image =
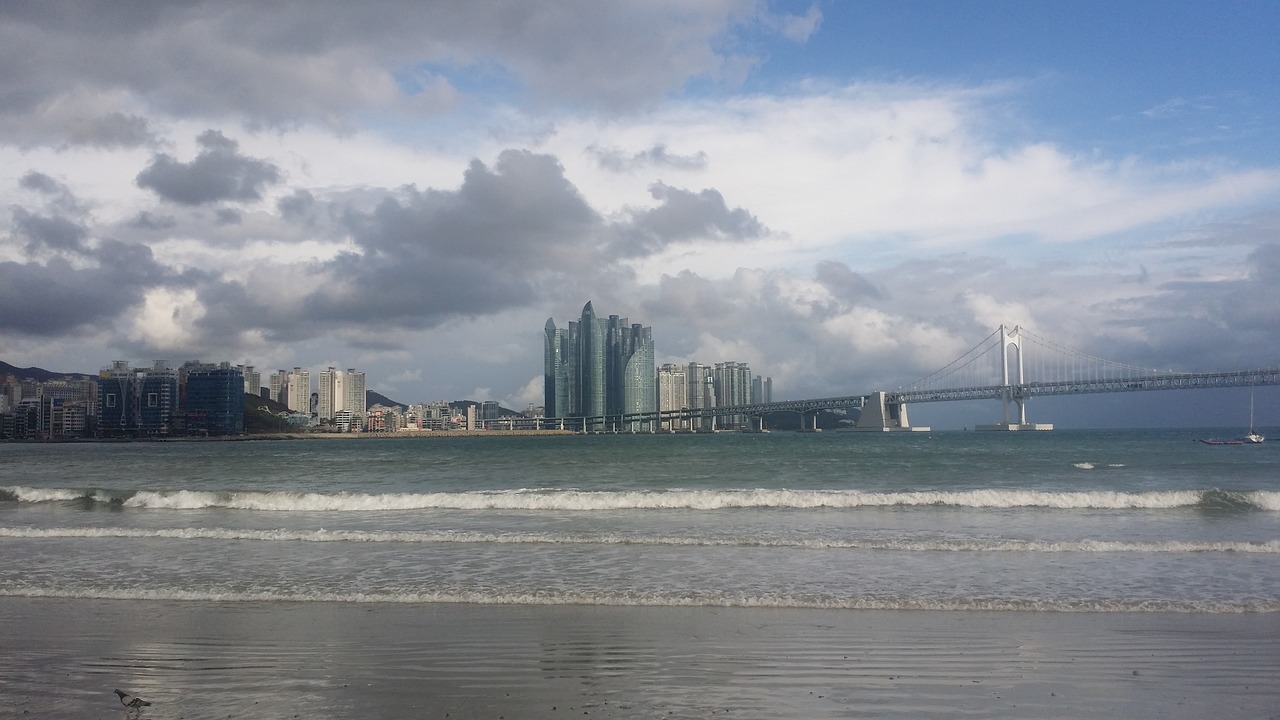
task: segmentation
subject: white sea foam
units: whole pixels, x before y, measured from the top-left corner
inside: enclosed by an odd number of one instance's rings
[[[1090,462],[1078,462],[1076,463],[1072,463],[1073,466],[1077,468],[1087,470],[1091,470],[1095,468],[1094,464]]]
[[[1249,503],[1265,510],[1280,512],[1280,492],[1272,491],[1254,491],[1243,494]]]
[[[80,490],[62,489],[53,488],[49,489],[17,486],[1,487],[0,490],[12,496],[19,502],[38,502],[74,500],[85,496],[85,492]]]
[[[703,593],[638,593],[542,592],[489,593],[481,591],[394,591],[363,593],[315,591],[310,592],[193,590],[157,588],[140,588],[7,586],[0,588],[0,596],[16,597],[203,602],[277,603],[281,602],[338,603],[521,605],[586,605],[609,606],[782,608],[855,610],[867,609],[880,610],[1062,612],[1185,612],[1208,613],[1280,612],[1280,603],[1262,600],[1233,603],[1213,602],[1074,600],[878,597],[834,597],[774,594],[758,595]]]
[[[206,528],[172,528],[152,529],[117,527],[55,528],[0,527],[0,537],[19,538],[90,538],[209,540],[284,542],[404,543],[583,544],[618,545],[775,547],[822,549],[849,549],[922,552],[1161,553],[1247,553],[1280,554],[1280,540],[1258,542],[1228,541],[1213,542],[1171,541],[1136,542],[1099,540],[1041,541],[1014,539],[914,540],[889,539],[885,540],[805,538],[704,537],[618,534],[431,532],[392,531],[248,529]]]
[[[990,489],[959,491],[870,492],[860,491],[763,489],[631,491],[526,490],[386,494],[275,492],[139,491],[123,500],[124,507],[144,509],[191,509],[222,508],[261,511],[298,512],[355,512],[436,509],[473,510],[525,510],[584,511],[666,509],[719,510],[740,508],[833,509],[904,506],[950,506],[975,508],[1168,509],[1198,506],[1210,496],[1217,502],[1235,502],[1260,509],[1280,511],[1280,491],[1231,492],[1214,490],[1176,490],[1143,492],[1093,491],[1057,491]],[[0,489],[26,503],[89,498],[101,502],[120,502],[111,492],[11,487]]]

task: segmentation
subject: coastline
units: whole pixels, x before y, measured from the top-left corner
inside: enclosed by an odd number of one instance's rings
[[[546,429],[542,430],[485,430],[405,431],[378,433],[343,433],[309,432],[261,433],[213,437],[191,436],[120,438],[66,438],[44,439],[6,439],[0,442],[31,444],[141,443],[199,442],[204,443],[287,440],[336,440],[450,438],[467,437],[555,437],[581,434],[570,430]]]

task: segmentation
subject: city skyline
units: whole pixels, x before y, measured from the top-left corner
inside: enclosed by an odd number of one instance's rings
[[[1262,367],[1280,362],[1280,90],[1274,81],[1280,6],[1239,1],[884,3],[727,0],[705,3],[490,2],[476,5],[196,2],[153,8],[59,2],[14,4],[0,18],[0,357],[14,364],[88,373],[110,358],[251,358],[258,368],[361,368],[371,389],[390,397],[487,399],[515,409],[544,400],[540,323],[576,311],[584,298],[662,330],[654,364],[729,360],[768,370],[788,398],[827,397],[900,388],[942,367],[1000,324],[1030,328],[1082,353],[1139,366],[1197,372]],[[1226,422],[1238,400],[1210,394],[1126,399],[1098,420],[1093,409],[1060,405],[1059,426]],[[912,420],[941,427],[949,408],[924,407]],[[1277,398],[1261,394],[1259,416],[1280,422]]]

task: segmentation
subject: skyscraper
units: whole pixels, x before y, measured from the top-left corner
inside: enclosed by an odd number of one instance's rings
[[[331,366],[320,372],[318,382],[318,417],[321,422],[333,421],[337,412],[345,409],[344,404],[346,398],[345,379],[343,372]]]
[[[214,436],[237,435],[244,433],[244,394],[245,382],[242,370],[224,362],[217,365],[197,365],[188,370],[186,378],[186,418],[188,433]]]
[[[126,361],[114,361],[111,368],[104,368],[99,375],[98,430],[102,436],[166,436],[174,430],[179,397],[178,372],[162,361],[156,361],[151,369],[137,370],[130,368]]]
[[[334,424],[346,428],[362,426],[366,413],[365,374],[352,368],[343,371],[331,366],[319,373],[317,408],[317,414],[320,421]]]
[[[244,376],[244,393],[257,397],[261,395],[261,382],[260,373],[251,365],[239,365],[238,368]]]
[[[724,407],[748,405],[754,401],[752,395],[752,376],[748,363],[729,361],[715,364],[713,375],[718,406]],[[745,416],[738,414],[719,416],[724,427],[740,427],[745,421]]]
[[[690,407],[689,398],[689,384],[687,380],[685,365],[665,364],[658,371],[657,377],[658,387],[658,411],[666,411],[679,410]],[[688,429],[684,425],[676,421],[665,420],[662,424],[663,429],[667,430]]]
[[[311,396],[310,373],[297,367],[286,374],[285,385],[286,383],[284,402],[291,411],[298,413],[311,413]]]
[[[282,404],[287,405],[287,397],[288,371],[281,369],[269,375],[269,399],[275,402]]]
[[[623,415],[656,412],[657,400],[652,329],[638,324],[628,324],[627,319],[614,315],[601,321],[588,301],[578,321],[570,321],[566,329],[557,329],[552,318],[544,326],[544,401],[547,417],[589,417],[588,429],[640,429],[643,423],[637,418],[625,419]]]

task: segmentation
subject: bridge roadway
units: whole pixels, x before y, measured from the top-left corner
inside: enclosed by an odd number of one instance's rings
[[[1028,399],[1036,397],[1142,391],[1219,388],[1273,385],[1280,385],[1280,368],[1209,373],[1174,373],[1141,377],[1088,380],[1074,380],[986,386],[940,390],[905,390],[891,391],[886,394],[886,402],[909,403],[987,399]]]
[[[991,399],[1000,400],[1023,400],[1038,397],[1144,391],[1199,389],[1280,385],[1280,368],[1274,368],[1208,373],[1178,373],[1113,379],[1073,380],[930,390],[920,389],[885,391],[884,404],[900,407],[912,403]],[[546,418],[541,423],[543,427],[561,426],[572,429],[609,427],[611,423],[626,425],[637,422],[644,423],[738,416],[759,417],[772,412],[796,412],[804,416],[823,409],[839,411],[867,407],[877,393],[858,395],[707,408],[695,408],[583,418]]]

